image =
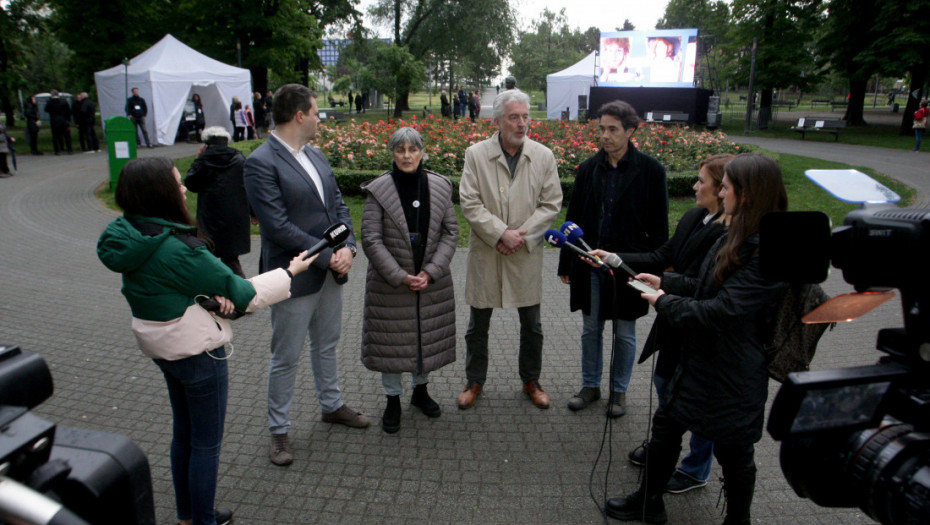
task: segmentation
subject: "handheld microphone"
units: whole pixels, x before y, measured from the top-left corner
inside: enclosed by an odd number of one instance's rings
[[[573,244],[580,242],[582,247],[587,251],[592,251],[592,249],[583,239],[584,232],[577,224],[571,221],[565,221],[560,228],[560,230],[566,237],[569,242]]]
[[[567,237],[560,231],[553,229],[548,229],[545,234],[545,238],[547,243],[554,247],[563,248],[567,248],[575,252],[579,255],[592,261],[599,265],[604,266],[605,262],[581,249],[573,244],[569,243]]]
[[[304,260],[320,252],[327,247],[333,248],[343,243],[349,236],[351,232],[348,226],[342,223],[335,223],[328,228],[324,232],[321,240],[308,249],[308,253],[304,258]]]
[[[627,272],[631,277],[635,278],[637,274],[633,269],[626,265],[620,256],[615,253],[611,253],[605,260],[605,263],[612,268],[620,268]]]

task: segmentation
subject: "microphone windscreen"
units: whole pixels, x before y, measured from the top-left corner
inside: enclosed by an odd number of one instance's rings
[[[343,243],[350,235],[350,229],[344,223],[336,223],[327,229],[324,233],[324,237],[327,241],[328,246],[333,247]]]
[[[584,236],[583,230],[575,223],[570,221],[566,221],[561,227],[561,231],[566,237],[568,242],[575,243]]]
[[[554,229],[550,229],[545,232],[545,238],[548,243],[552,246],[557,247],[562,247],[567,241],[566,236],[561,232]]]

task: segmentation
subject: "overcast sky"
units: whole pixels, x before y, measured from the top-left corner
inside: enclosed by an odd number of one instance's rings
[[[657,20],[663,16],[668,0],[509,0],[517,8],[520,28],[528,31],[533,20],[539,17],[544,8],[557,13],[564,7],[569,27],[584,30],[592,26],[598,27],[601,31],[613,31],[622,26],[625,19],[629,19],[638,30],[654,29]],[[381,37],[392,37],[390,28],[374,27]],[[376,0],[360,0],[360,10],[367,15],[367,8]],[[372,22],[366,16],[366,25],[373,28]],[[480,7],[480,2],[475,0],[475,5]]]

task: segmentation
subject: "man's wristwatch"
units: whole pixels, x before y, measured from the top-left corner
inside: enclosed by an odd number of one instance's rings
[[[348,248],[350,251],[353,257],[355,257],[357,253],[357,249],[355,245],[353,244],[345,244],[344,247]]]

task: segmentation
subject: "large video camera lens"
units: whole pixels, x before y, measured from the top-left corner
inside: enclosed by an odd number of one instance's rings
[[[818,505],[832,507],[859,507],[875,520],[887,525],[909,525],[930,523],[930,434],[915,431],[913,426],[888,417],[880,427],[858,431],[844,438],[838,435],[786,439],[781,446],[781,465],[789,483],[799,496],[809,498]]]

